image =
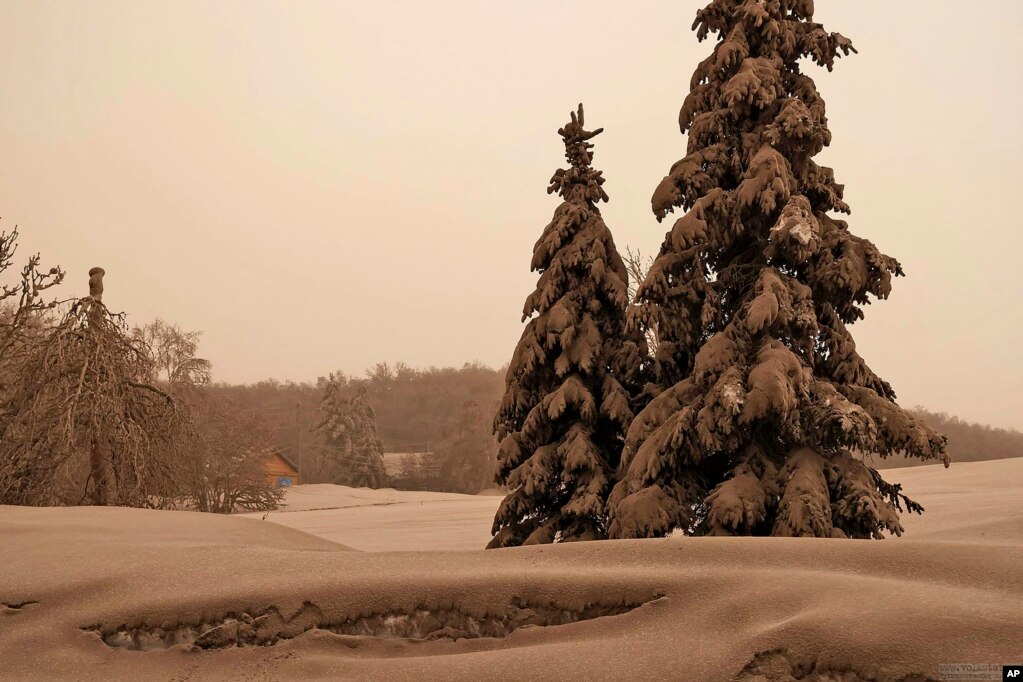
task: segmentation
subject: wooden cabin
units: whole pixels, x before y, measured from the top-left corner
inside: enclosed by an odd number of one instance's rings
[[[290,458],[278,451],[274,451],[268,455],[264,465],[264,469],[269,482],[276,487],[285,487],[300,484],[300,476],[298,468]]]

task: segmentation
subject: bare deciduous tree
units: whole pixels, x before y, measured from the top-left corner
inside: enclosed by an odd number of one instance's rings
[[[197,356],[201,331],[185,332],[176,324],[157,318],[154,322],[132,329],[132,339],[143,347],[149,356],[152,381],[158,382],[186,406],[195,434],[193,445],[182,455],[183,505],[203,512],[230,513],[237,511],[263,511],[276,508],[284,493],[272,484],[266,475],[265,462],[274,450],[270,426],[256,413],[243,410],[224,397],[211,393],[212,362]]]
[[[492,485],[496,460],[494,456],[497,444],[491,428],[492,415],[495,409],[483,410],[476,401],[469,400],[462,404],[462,414],[438,446],[439,462],[438,477],[447,488],[455,492],[474,494]]]
[[[151,357],[155,371],[154,380],[166,382],[170,386],[204,386],[210,384],[212,366],[209,360],[196,357],[199,342],[202,332],[197,331],[185,332],[177,325],[158,318],[155,321],[133,329],[132,336],[146,346]]]
[[[243,411],[229,401],[212,396],[207,391],[191,391],[189,402],[195,421],[198,438],[196,447],[187,457],[188,469],[186,476],[189,505],[202,512],[231,513],[237,511],[264,511],[276,508],[283,497],[283,491],[270,482],[265,471],[265,461],[273,450],[271,429],[258,414]]]
[[[16,348],[22,339],[22,331],[41,315],[55,307],[58,302],[44,300],[42,292],[61,283],[65,274],[58,266],[45,271],[40,268],[41,258],[39,254],[31,255],[19,274],[20,278],[16,284],[0,284],[0,361]],[[13,265],[17,249],[18,231],[16,226],[10,233],[0,231],[0,277]]]
[[[190,444],[190,423],[184,407],[168,393],[145,382],[152,370],[144,348],[127,334],[122,315],[114,315],[102,304],[102,269],[90,271],[90,296],[74,302],[57,326],[44,331],[15,364],[13,378],[0,400],[0,501],[13,504],[54,505],[83,503],[147,507],[169,506],[182,493],[180,452]]]
[[[633,249],[627,246],[623,258],[629,275],[628,288],[629,299],[632,304],[636,301],[639,284],[645,280],[646,276],[655,260],[653,256],[643,256],[639,249]],[[656,320],[652,320],[649,324],[639,324],[637,320],[633,320],[635,310],[631,307],[627,312],[628,320],[627,324],[641,329],[646,339],[648,349],[656,355],[659,343]]]

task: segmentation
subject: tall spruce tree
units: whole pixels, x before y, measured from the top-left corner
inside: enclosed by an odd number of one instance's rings
[[[688,134],[687,155],[675,164],[653,194],[652,207],[659,221],[676,207],[686,211],[667,234],[655,263],[639,288],[634,320],[643,328],[656,328],[661,343],[655,354],[661,393],[638,414],[628,433],[620,480],[609,502],[611,537],[659,537],[679,527],[688,533],[877,538],[885,531],[901,535],[900,510],[923,511],[852,452],[887,454],[898,452],[948,463],[944,438],[896,405],[892,387],[872,372],[858,353],[847,326],[861,318],[870,296],[885,299],[901,266],[828,212],[850,213],[832,170],[812,160],[831,141],[823,102],[812,79],[799,69],[804,56],[831,71],[836,57],[854,51],[849,40],[812,22],[813,0],[715,0],[699,11],[693,27],[701,41],[713,32],[719,37],[712,54],[697,67],[680,114],[681,131]]]
[[[383,460],[383,446],[377,432],[373,408],[365,398],[365,388],[359,387],[353,395],[349,394],[346,380],[342,374],[331,373],[324,387],[324,393],[320,405],[321,418],[315,429],[323,439],[328,453],[326,457],[335,465],[334,483],[354,487],[378,488],[385,486],[387,478]]]
[[[605,506],[619,459],[625,431],[633,416],[630,386],[642,372],[640,343],[624,334],[628,273],[596,204],[608,200],[601,172],[591,168],[591,139],[603,130],[585,131],[582,104],[560,131],[570,168],[556,170],[547,192],[560,194],[563,201],[534,247],[531,269],[540,273],[536,289],[526,300],[522,320],[529,319],[507,371],[505,393],[493,425],[500,440],[496,479],[513,491],[503,501],[495,517],[491,547],[603,538],[607,536]]]

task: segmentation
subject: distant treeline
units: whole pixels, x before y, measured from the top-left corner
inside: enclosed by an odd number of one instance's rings
[[[473,401],[484,411],[487,423],[502,393],[504,372],[475,363],[456,368],[413,369],[401,363],[393,365],[382,363],[368,370],[364,378],[348,378],[352,384],[366,387],[368,399],[376,411],[377,427],[387,452],[423,452],[433,449],[459,420],[466,402]],[[312,431],[319,419],[318,408],[325,378],[315,383],[265,381],[249,385],[217,384],[212,388],[241,408],[259,415],[273,430],[278,447],[295,461],[316,461],[317,440]],[[1023,433],[964,421],[957,417],[916,407],[910,411],[949,437],[949,453],[955,463],[1023,456]],[[907,460],[899,455],[877,461],[881,469],[933,463]]]
[[[381,363],[370,369],[363,378],[348,377],[349,386],[366,388],[366,398],[375,410],[377,428],[386,452],[425,452],[433,450],[461,420],[466,402],[474,401],[486,415],[487,425],[503,389],[503,372],[475,363],[468,363],[459,368],[412,369],[401,363],[391,365]],[[302,480],[313,483],[327,473],[316,471],[320,452],[314,429],[320,418],[319,407],[326,380],[323,376],[316,382],[293,383],[270,380],[248,385],[215,384],[211,389],[242,409],[258,415],[274,430],[277,448],[312,475]]]
[[[946,413],[933,412],[917,405],[909,411],[915,416],[922,419],[933,428],[948,437],[948,451],[953,463],[1002,459],[1023,456],[1023,433],[1015,429],[1003,429],[966,421]],[[934,463],[898,456],[892,456],[880,462],[879,468],[890,468],[925,465]]]

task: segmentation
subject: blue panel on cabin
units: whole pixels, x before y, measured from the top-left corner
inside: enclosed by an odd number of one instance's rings
[[[278,487],[287,487],[292,485],[292,477],[288,476],[280,476],[276,479]]]

